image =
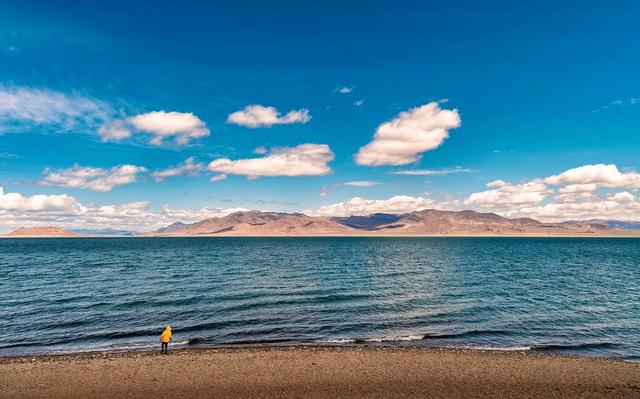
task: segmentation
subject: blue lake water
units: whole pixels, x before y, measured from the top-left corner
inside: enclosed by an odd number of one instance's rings
[[[198,346],[264,344],[308,344],[405,345],[481,348],[499,350],[528,350],[567,354],[640,360],[640,239],[571,238],[148,238],[0,239],[0,356],[37,353],[155,348],[165,323],[174,327],[174,347],[186,346],[189,339]]]

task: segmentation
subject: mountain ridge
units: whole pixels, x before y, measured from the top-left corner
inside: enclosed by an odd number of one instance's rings
[[[382,213],[360,216],[336,217],[310,216],[299,213],[248,211],[236,212],[226,216],[209,218],[198,222],[187,224],[178,222],[167,227],[146,233],[146,236],[230,236],[257,235],[292,236],[301,235],[318,236],[355,235],[490,235],[522,235],[526,236],[563,235],[569,236],[578,235],[592,236],[603,235],[633,235],[631,231],[595,223],[548,223],[529,218],[507,218],[494,213],[483,213],[470,210],[454,211],[445,211],[428,209],[399,215]]]

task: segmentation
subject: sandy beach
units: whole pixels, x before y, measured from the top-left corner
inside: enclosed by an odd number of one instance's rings
[[[29,357],[9,357],[0,359],[0,398],[114,398],[123,397],[154,398],[410,398],[640,398],[640,364],[619,361],[550,356],[519,352],[498,352],[434,349],[344,348],[326,347],[272,347],[266,348],[213,349],[172,351],[168,356],[151,353],[106,353]]]

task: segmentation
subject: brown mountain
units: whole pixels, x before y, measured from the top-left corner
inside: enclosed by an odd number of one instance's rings
[[[604,235],[633,235],[633,231],[614,228],[598,224],[583,224],[545,223],[529,218],[510,219],[493,213],[481,213],[469,210],[457,211],[424,210],[401,215],[375,214],[367,216],[337,217],[312,217],[297,213],[293,214],[255,211],[239,212],[223,217],[210,218],[193,224],[176,223],[168,227],[146,234],[157,236],[187,236],[202,235],[245,236],[316,235],[320,236],[339,235],[474,235],[481,236],[520,235],[529,236],[562,235],[570,236],[577,235],[593,236]]]
[[[207,219],[196,223],[179,226],[171,225],[169,231],[161,229],[151,235],[345,235],[352,234],[355,230],[329,218],[313,217],[295,213],[291,214],[270,212],[248,211],[249,212],[237,212],[224,217]]]
[[[596,224],[578,224],[568,225],[560,223],[545,223],[529,218],[521,218],[511,219],[492,213],[481,213],[469,210],[459,211],[441,211],[432,209],[409,213],[401,217],[397,221],[379,226],[378,231],[385,230],[388,234],[427,235],[600,235],[615,234],[619,230]]]
[[[9,233],[5,236],[16,237],[80,237],[83,235],[68,231],[61,228],[50,226],[40,226],[38,227],[33,227],[27,228],[23,227]]]

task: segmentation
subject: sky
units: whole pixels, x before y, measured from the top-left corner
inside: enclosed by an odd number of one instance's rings
[[[249,209],[334,216],[409,212],[422,209],[471,209],[514,217],[532,217],[543,221],[605,219],[640,220],[640,80],[636,78],[640,67],[640,3],[631,1],[503,2],[452,1],[448,2],[359,1],[347,2],[242,1],[236,2],[152,1],[97,3],[80,1],[0,2],[0,233],[24,226],[53,225],[70,228],[116,228],[145,231],[180,221],[187,223]]]

